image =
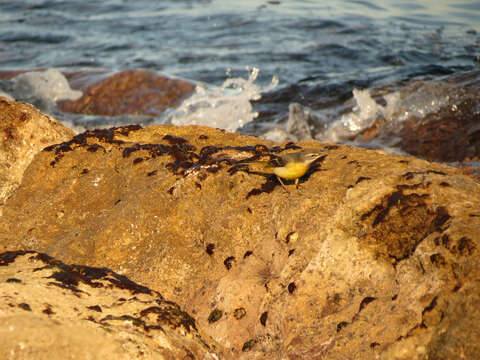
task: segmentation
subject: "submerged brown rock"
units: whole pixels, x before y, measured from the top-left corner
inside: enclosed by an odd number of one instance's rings
[[[192,83],[183,80],[165,77],[150,71],[138,70],[126,70],[115,73],[77,73],[67,74],[71,87],[83,91],[83,96],[77,100],[69,100],[59,101],[57,104],[62,111],[69,113],[78,113],[94,115],[103,115],[112,116],[126,114],[141,114],[159,116],[169,107],[177,107],[185,97],[192,93],[195,87]]]
[[[105,268],[97,268],[75,265],[67,265],[44,254],[28,251],[0,253],[0,359],[63,359],[67,358],[92,359],[218,359],[216,345],[213,341],[198,331],[195,320],[174,303],[166,300],[157,292],[151,290]]]
[[[150,71],[140,70],[128,70],[117,72],[105,70],[92,70],[88,71],[64,72],[71,88],[83,91],[83,96],[76,100],[59,100],[57,104],[58,108],[67,113],[79,113],[83,114],[112,116],[128,114],[159,116],[168,108],[177,106],[194,91],[195,85],[189,81],[170,77]],[[1,70],[0,79],[12,80],[15,76],[28,72],[27,70]],[[43,71],[46,69],[34,69],[33,71]]]
[[[383,152],[315,142],[282,145],[204,127],[130,126],[83,133],[64,143],[49,147],[37,155],[25,174],[23,183],[6,205],[0,223],[0,250],[32,249],[45,252],[63,261],[95,266],[106,266],[158,291],[184,308],[197,320],[200,328],[229,350],[231,358],[258,359],[377,359],[401,359],[452,358],[452,354],[463,354],[464,358],[474,358],[480,349],[480,311],[478,306],[480,225],[480,184],[454,168],[417,159],[390,155]],[[287,193],[274,177],[253,165],[248,170],[243,163],[293,151],[300,147],[316,148],[324,154],[296,190],[290,183]]]
[[[406,122],[399,134],[402,140],[399,144],[400,148],[415,156],[420,156],[433,161],[441,161],[448,162],[463,161],[475,158],[480,159],[480,112],[478,109],[480,105],[480,98],[478,99],[467,99],[463,101],[458,105],[453,107],[445,107],[434,113],[430,114],[423,119],[413,117]]]
[[[451,94],[432,96],[432,102],[446,103],[422,117],[418,115],[412,115],[407,120],[393,128],[389,127],[389,123],[382,119],[377,120],[373,126],[358,136],[357,140],[371,142],[374,138],[387,139],[388,144],[394,139],[394,146],[409,154],[421,157],[431,161],[454,162],[462,162],[474,159],[478,161],[480,154],[480,71],[474,71],[461,74],[456,74],[439,82],[413,82],[408,85],[402,84],[403,88],[396,88],[397,91],[421,95],[422,87],[427,86],[431,88],[437,86],[441,88],[450,89]],[[390,91],[383,90],[384,95]],[[414,107],[416,104],[407,104]]]
[[[12,101],[0,96],[0,216],[4,202],[13,192],[18,186],[22,180],[23,174],[25,169],[29,165],[36,153],[46,146],[68,140],[74,135],[73,131],[65,127],[59,122],[53,118],[43,114],[34,107],[30,105],[19,102]]]

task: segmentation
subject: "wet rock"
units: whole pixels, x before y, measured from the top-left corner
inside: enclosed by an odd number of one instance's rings
[[[361,133],[356,140],[362,143],[373,143],[379,139],[381,143],[390,144],[409,154],[421,157],[431,161],[455,162],[467,161],[480,158],[480,98],[479,94],[480,84],[480,71],[475,71],[464,74],[456,74],[438,84],[451,89],[450,94],[444,94],[446,104],[423,116],[413,115],[401,124],[392,128],[384,118],[378,119],[373,126]],[[414,94],[422,88],[423,82],[414,82],[404,87],[401,91],[406,91]],[[439,94],[432,98],[432,102],[442,100]]]
[[[167,108],[178,106],[183,99],[193,92],[195,86],[189,82],[178,79],[169,78],[149,71],[137,70],[127,70],[115,73],[80,73],[66,74],[72,88],[82,90],[84,95],[78,100],[60,101],[57,104],[62,111],[69,113],[76,113],[112,116],[126,114],[139,114],[157,116],[161,115]]]
[[[442,108],[437,112],[427,115],[424,119],[419,119],[414,117],[405,122],[402,129],[399,134],[401,140],[398,146],[405,151],[416,156],[420,156],[429,160],[450,162],[461,161],[474,158],[480,158],[480,98],[471,98],[463,101],[458,105]]]
[[[13,101],[0,97],[0,212],[5,201],[19,185],[22,179],[24,171],[30,163],[34,156],[43,148],[54,143],[65,141],[69,139],[74,135],[73,131],[65,127],[52,117],[40,113],[37,109],[30,105]]]
[[[480,184],[455,168],[414,158],[395,156],[378,151],[314,142],[279,144],[204,127],[130,126],[83,133],[64,143],[48,147],[37,156],[25,174],[23,183],[6,205],[0,223],[0,250],[30,249],[45,252],[63,261],[110,268],[162,293],[194,316],[201,328],[231,352],[231,358],[301,359],[305,358],[406,359],[434,358],[454,353],[475,354],[479,351],[480,311],[475,307],[479,273]],[[259,162],[300,148],[315,148],[323,155],[301,181],[299,190],[287,180],[287,192]]]
[[[33,252],[18,251],[0,254],[0,359],[63,359],[67,358],[96,359],[216,359],[216,344],[198,331],[196,321],[174,303],[166,300],[157,292],[151,290],[105,268],[95,268],[77,265],[67,265],[44,254]]]
[[[194,91],[195,85],[187,81],[168,77],[153,72],[141,70],[129,70],[118,72],[114,72],[106,70],[94,70],[90,71],[79,71],[63,73],[72,89],[83,91],[83,96],[76,100],[60,100],[56,103],[60,110],[69,113],[79,113],[83,114],[113,116],[129,114],[159,116],[168,108],[178,106],[184,98],[188,96]],[[16,77],[30,71],[26,70],[1,70],[0,79],[5,80],[12,80]],[[46,69],[34,69],[33,71],[42,71]]]

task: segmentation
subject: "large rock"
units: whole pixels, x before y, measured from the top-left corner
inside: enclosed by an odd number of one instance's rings
[[[59,122],[51,117],[40,113],[37,109],[30,105],[19,102],[12,101],[0,96],[0,215],[5,201],[19,185],[22,179],[24,171],[31,161],[36,153],[47,146],[70,139],[75,134],[72,130],[65,127]]]
[[[62,111],[69,113],[76,113],[112,116],[126,114],[141,114],[159,116],[168,108],[178,106],[184,98],[192,93],[195,87],[192,83],[183,80],[166,77],[150,71],[136,70],[126,70],[115,73],[104,73],[100,72],[92,73],[77,73],[67,74],[71,87],[83,91],[83,96],[77,100],[59,101],[57,104]]]
[[[217,359],[215,342],[198,332],[196,321],[175,304],[164,299],[159,293],[137,284],[105,268],[67,265],[41,253],[19,251],[0,254],[0,359],[30,359],[34,360],[79,359]]]
[[[0,223],[0,250],[35,249],[69,262],[108,267],[160,292],[183,307],[197,319],[200,328],[230,350],[232,358],[299,359],[376,359],[475,358],[480,349],[479,267],[480,217],[480,185],[454,168],[417,159],[389,155],[383,152],[314,142],[277,146],[266,141],[202,127],[178,127],[158,126],[141,129],[137,126],[83,133],[64,143],[50,147],[39,153],[26,172],[22,185],[6,205]],[[276,179],[252,164],[249,172],[239,163],[292,151],[299,146],[318,149],[323,155],[298,188],[290,184],[287,193]]]

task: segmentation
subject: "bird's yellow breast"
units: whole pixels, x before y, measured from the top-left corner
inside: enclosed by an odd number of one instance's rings
[[[289,180],[293,180],[301,177],[307,172],[309,168],[309,164],[305,164],[301,162],[291,162],[284,165],[286,166],[281,167],[277,167],[273,168],[273,172],[278,176],[284,179]]]

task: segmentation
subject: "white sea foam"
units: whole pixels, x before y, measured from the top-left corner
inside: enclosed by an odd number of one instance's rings
[[[385,97],[387,104],[384,106],[377,104],[371,96],[369,90],[363,90],[353,89],[354,98],[357,104],[354,108],[352,112],[342,115],[340,119],[333,121],[325,132],[316,136],[317,139],[325,141],[342,142],[352,138],[374,124],[378,115],[390,118],[398,103],[399,97],[399,93],[392,93]]]
[[[263,124],[264,133],[260,136],[270,141],[281,142],[289,140],[292,141],[308,140],[313,138],[313,128],[320,123],[320,119],[314,115],[312,109],[309,108],[298,103],[290,103],[288,117],[284,124]],[[280,119],[281,123],[286,119]]]
[[[12,96],[8,93],[1,90],[0,91],[0,97],[4,97],[10,100],[14,100]]]
[[[433,112],[437,111],[441,108],[447,106],[456,106],[464,99],[464,95],[460,88],[457,85],[444,82],[417,82],[401,90],[401,101],[398,107],[395,111],[394,115],[397,116],[397,121],[404,121],[413,116],[418,118],[422,118]]]
[[[274,77],[268,86],[262,87],[254,83],[259,73],[259,68],[253,68],[249,73],[248,79],[240,78],[229,78],[219,87],[213,87],[205,85],[197,85],[195,93],[189,98],[184,101],[178,109],[172,111],[165,116],[162,121],[176,125],[202,125],[224,129],[228,131],[233,132],[256,118],[259,114],[254,112],[251,105],[250,100],[257,100],[261,98],[261,92],[269,91],[276,87],[278,83],[278,79]]]
[[[393,92],[384,96],[385,106],[379,104],[373,99],[369,90],[362,90],[354,89],[353,93],[356,104],[352,111],[342,116],[330,124],[325,132],[315,135],[316,139],[323,141],[342,142],[346,142],[370,127],[380,118],[385,120],[384,128],[393,132],[402,128],[402,123],[414,116],[419,119],[421,119],[445,106],[450,106],[454,107],[463,100],[463,96],[456,85],[443,82],[415,82],[399,91]]]
[[[71,100],[76,100],[82,96],[82,92],[71,89],[67,80],[63,74],[57,70],[52,68],[44,71],[34,71],[21,74],[15,77],[12,81],[12,94],[15,99],[25,99],[32,98],[47,102],[55,102],[62,99]]]

